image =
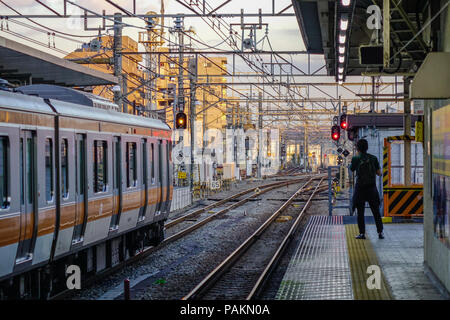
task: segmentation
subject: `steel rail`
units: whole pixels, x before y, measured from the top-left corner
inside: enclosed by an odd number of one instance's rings
[[[251,192],[258,188],[262,188],[263,190],[239,201],[224,209],[219,211],[195,224],[167,238],[156,246],[151,246],[139,252],[130,258],[104,270],[86,279],[82,282],[82,286],[86,287],[105,277],[134,263],[143,259],[152,253],[162,248],[166,245],[173,242],[194,231],[202,226],[216,217],[233,209],[247,202],[251,199],[262,194],[281,187],[297,183],[311,176],[311,175],[296,179],[295,179],[269,184],[255,188],[251,188],[227,198],[222,204],[241,195]],[[74,290],[66,289],[50,297],[49,300],[60,300],[69,297],[75,293]],[[185,218],[176,223],[181,222],[188,218],[188,215],[186,215],[178,219]],[[310,178],[307,183],[318,178],[314,176]],[[196,211],[198,215],[200,210],[207,210],[208,207]],[[189,217],[193,217],[192,212]],[[218,205],[217,203],[212,205]]]
[[[185,229],[169,237],[157,246],[159,247],[165,245],[174,241],[195,230],[212,220],[219,216],[228,212],[233,209],[242,205],[249,201],[251,199],[275,189],[292,184],[298,183],[300,179],[296,179],[294,180],[290,180],[281,183],[274,186],[268,187],[237,202],[213,214],[193,225],[192,225]],[[309,183],[315,179],[311,177],[305,185]]]
[[[256,187],[251,188],[235,194],[203,208],[199,209],[195,211],[182,216],[169,222],[165,224],[165,228],[167,229],[188,219],[219,206],[228,202],[234,199],[249,193],[258,189],[262,189],[286,183],[286,180],[281,182],[276,182]],[[292,183],[301,181],[302,180],[310,177],[313,175],[305,175],[304,177],[296,179],[290,181],[294,181]]]
[[[289,245],[293,238],[307,209],[310,207],[311,202],[313,198],[316,194],[323,179],[322,179],[316,187],[301,210],[290,229],[275,253],[267,265],[250,292],[246,298],[246,300],[254,299],[258,297],[264,288],[270,276],[277,266],[285,251]]]
[[[205,295],[208,291],[240,258],[260,237],[268,227],[281,213],[287,209],[294,199],[300,195],[300,193],[314,189],[317,190],[323,179],[320,180],[319,184],[315,188],[311,187],[306,188],[314,179],[312,178],[304,184],[276,211],[248,238],[224,260],[212,271],[193,289],[185,296],[181,300],[189,300],[198,299]]]

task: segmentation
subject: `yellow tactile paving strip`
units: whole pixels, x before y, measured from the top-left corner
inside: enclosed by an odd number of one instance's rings
[[[381,268],[381,289],[368,289],[367,284],[367,279],[372,275],[367,272],[367,268],[371,265],[379,266],[378,259],[370,241],[370,239],[362,240],[355,239],[355,237],[359,232],[356,224],[348,224],[346,227],[346,238],[349,258],[352,281],[352,285],[354,297],[355,300],[391,300],[392,296],[389,289]]]

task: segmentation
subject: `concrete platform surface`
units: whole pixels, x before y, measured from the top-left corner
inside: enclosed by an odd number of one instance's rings
[[[354,238],[358,232],[356,224],[350,219],[344,223],[343,216],[326,217],[322,216],[311,216],[294,254],[291,259],[276,296],[276,300],[298,300],[311,299],[318,300],[341,299],[368,300],[438,300],[445,299],[424,272],[423,257],[423,225],[419,223],[400,223],[384,224],[385,239],[379,239],[372,219],[366,219],[367,240],[358,240]],[[377,289],[371,288],[368,280],[372,274],[367,271],[375,265],[380,267],[381,275],[381,287]]]
[[[394,299],[399,300],[409,299],[416,300],[441,300],[443,298],[431,282],[424,272],[423,239],[423,225],[416,223],[397,223],[393,224],[385,224],[384,229],[385,239],[381,240],[378,237],[375,225],[368,224],[366,228],[368,236],[376,253],[381,268],[390,288]]]

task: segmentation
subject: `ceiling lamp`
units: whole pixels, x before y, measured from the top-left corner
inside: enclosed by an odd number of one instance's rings
[[[349,6],[351,1],[352,0],[341,0],[341,4],[344,6]]]
[[[343,67],[339,67],[338,70],[339,74],[342,74],[344,69]]]
[[[348,26],[348,20],[347,15],[342,15],[342,17],[340,21],[340,30],[345,31],[347,30]]]
[[[345,52],[345,46],[339,46],[339,52],[340,54],[344,54]]]
[[[339,42],[340,44],[344,44],[346,40],[346,35],[339,35]]]
[[[341,55],[340,55],[338,59],[339,59],[339,63],[343,64],[345,60],[345,56]]]

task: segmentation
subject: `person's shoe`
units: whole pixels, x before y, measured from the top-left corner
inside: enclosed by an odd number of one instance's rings
[[[356,239],[366,239],[365,235],[363,234],[359,234],[359,235],[354,238]]]
[[[384,239],[384,235],[383,232],[380,232],[378,235],[379,239]]]

